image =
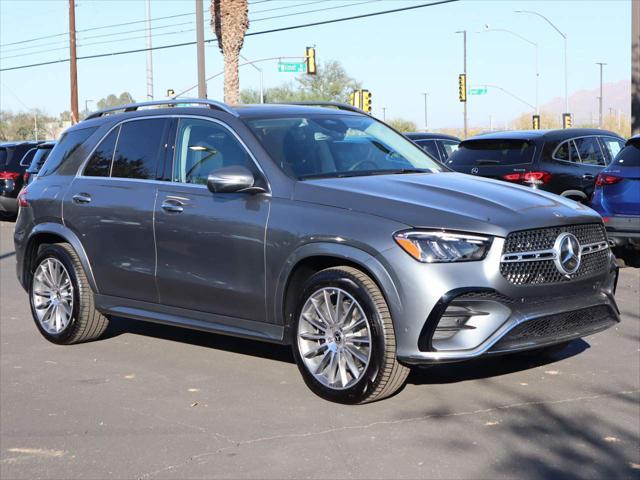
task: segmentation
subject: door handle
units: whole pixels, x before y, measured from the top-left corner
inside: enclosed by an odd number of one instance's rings
[[[92,199],[90,195],[86,193],[78,193],[74,195],[73,195],[72,199],[74,203],[79,204],[85,204],[90,203]]]
[[[583,179],[588,180],[592,180],[596,177],[594,175],[590,174],[584,174],[582,177]]]
[[[166,200],[161,204],[161,208],[167,212],[172,213],[179,213],[183,212],[184,208],[182,203],[176,200]]]

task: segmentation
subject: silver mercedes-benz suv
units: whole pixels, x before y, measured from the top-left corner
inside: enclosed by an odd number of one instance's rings
[[[290,345],[305,382],[318,395],[337,402],[360,403],[388,397],[402,386],[411,366],[527,350],[544,350],[610,327],[620,320],[614,296],[617,273],[601,218],[589,208],[559,196],[508,183],[451,172],[396,131],[359,110],[340,104],[231,106],[201,99],[128,105],[95,113],[65,132],[35,180],[19,196],[20,209],[15,231],[17,274],[28,295],[35,324],[46,339],[65,345],[99,338],[113,315]]]

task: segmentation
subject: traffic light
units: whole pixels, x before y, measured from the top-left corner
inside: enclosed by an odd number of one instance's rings
[[[562,117],[563,128],[571,128],[572,126],[572,115],[569,113],[564,113],[563,112]]]
[[[357,108],[361,108],[362,102],[362,91],[360,90],[356,90],[350,94],[350,104]]]
[[[367,113],[370,114],[372,113],[372,97],[371,93],[367,90],[361,90],[361,106],[360,108]]]
[[[467,89],[466,74],[460,74],[459,77],[459,101],[462,102],[466,102],[467,100]]]
[[[315,47],[306,47],[306,57],[307,61],[306,63],[307,71],[306,73],[310,75],[316,75],[317,71]]]
[[[532,128],[535,130],[540,130],[540,115],[533,115],[532,118]]]
[[[167,94],[166,96],[171,98],[172,97],[175,95],[175,91],[172,89],[167,89]]]

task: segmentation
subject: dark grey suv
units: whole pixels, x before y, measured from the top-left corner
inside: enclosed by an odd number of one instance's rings
[[[562,197],[498,181],[451,172],[397,132],[348,105],[278,105],[230,107],[220,103],[197,100],[170,104],[137,104],[99,112],[64,133],[35,180],[20,195],[15,237],[18,278],[27,291],[37,329],[51,342],[69,344],[99,338],[113,315],[290,345],[308,387],[326,399],[347,403],[359,403],[387,397],[401,387],[412,365],[465,360],[480,356],[554,347],[614,325],[619,319],[614,294],[617,272],[600,216],[588,208]]]

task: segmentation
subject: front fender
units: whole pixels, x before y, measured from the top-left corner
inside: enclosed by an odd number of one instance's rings
[[[49,222],[36,225],[30,232],[24,244],[23,252],[29,252],[32,245],[39,235],[46,234],[52,234],[61,237],[72,246],[79,258],[83,267],[89,284],[94,293],[99,293],[91,265],[85,250],[80,240],[74,232],[62,224]],[[25,286],[27,269],[26,268],[27,256],[22,257],[22,284]]]
[[[306,259],[312,257],[328,257],[340,259],[359,265],[379,286],[386,300],[393,318],[397,314],[402,310],[402,302],[395,284],[389,272],[379,260],[371,254],[353,246],[338,243],[326,242],[313,242],[301,246],[291,253],[283,267],[277,281],[274,310],[276,322],[284,318],[284,310],[286,291],[289,279],[296,266]]]

